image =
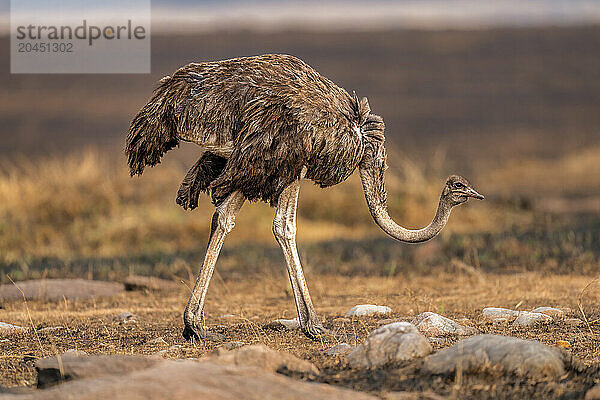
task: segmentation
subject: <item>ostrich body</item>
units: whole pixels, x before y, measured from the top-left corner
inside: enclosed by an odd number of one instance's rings
[[[205,258],[184,313],[185,328],[183,333],[186,338],[207,338],[203,324],[203,311],[206,292],[225,236],[233,229],[236,216],[246,200],[262,200],[277,208],[273,222],[273,232],[284,254],[302,331],[311,338],[326,332],[319,321],[311,300],[296,247],[296,214],[300,180],[306,178],[325,188],[346,180],[358,167],[370,213],[375,221],[387,234],[402,242],[417,243],[431,239],[445,226],[453,206],[466,202],[469,197],[482,198],[463,177],[452,175],[444,186],[435,217],[427,227],[417,230],[406,229],[396,224],[387,213],[384,173],[387,167],[384,143],[384,123],[381,117],[371,114],[367,99],[358,100],[297,58],[286,55],[265,55],[221,61],[189,64],[161,80],[151,99],[132,120],[125,148],[131,175],[142,174],[145,166],[158,164],[163,154],[183,141],[193,142],[206,150],[184,178],[177,195],[177,203],[186,209],[197,208],[200,191],[210,195],[216,209],[212,219],[210,238]]]

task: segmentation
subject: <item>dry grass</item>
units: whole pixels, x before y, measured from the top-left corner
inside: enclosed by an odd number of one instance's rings
[[[577,308],[578,295],[590,280],[586,276],[559,277],[530,273],[511,275],[481,274],[481,279],[462,273],[440,273],[433,276],[420,276],[413,278],[398,276],[393,278],[373,277],[368,278],[310,274],[308,278],[315,303],[326,326],[344,332],[358,334],[354,342],[361,342],[378,324],[378,319],[397,318],[410,321],[418,313],[429,311],[437,312],[475,327],[484,333],[502,334],[537,340],[554,347],[559,339],[569,341],[571,352],[588,364],[599,363],[600,326],[597,322],[590,324],[591,330],[584,326],[570,326],[557,319],[553,324],[520,331],[507,324],[492,324],[481,317],[481,308],[488,306],[502,306],[525,310],[544,305],[570,308],[566,317],[581,317]],[[30,360],[75,348],[93,354],[152,354],[176,344],[183,347],[170,350],[163,356],[171,358],[199,357],[215,349],[216,343],[187,343],[181,336],[182,325],[181,310],[187,298],[187,291],[183,286],[178,293],[148,293],[130,292],[108,299],[54,302],[34,301],[28,304],[32,321],[37,330],[4,334],[0,343],[3,356],[0,360],[0,383],[10,386],[32,384],[35,380],[35,371]],[[250,343],[260,342],[277,349],[288,351],[314,362],[321,368],[335,367],[337,361],[323,357],[322,351],[337,342],[334,338],[326,338],[324,342],[312,342],[297,332],[276,332],[264,329],[263,325],[276,318],[293,318],[295,311],[285,275],[274,277],[256,277],[243,281],[223,281],[215,278],[210,290],[207,307],[207,325],[226,335],[228,340]],[[354,305],[363,303],[390,305],[395,312],[390,316],[345,321],[337,319]],[[26,326],[31,326],[23,301],[4,303],[3,320]],[[137,322],[120,324],[112,318],[125,310],[138,315]],[[41,327],[62,327],[55,330],[38,331]],[[162,336],[166,344],[151,341]],[[447,343],[453,343],[457,338],[449,338]]]
[[[206,197],[195,212],[186,212],[174,203],[174,194],[186,168],[176,157],[168,157],[164,165],[150,170],[141,178],[129,178],[123,161],[108,157],[97,151],[90,150],[84,153],[33,162],[24,158],[0,167],[0,266],[3,272],[0,280],[6,282],[6,273],[11,272],[16,279],[39,276],[41,267],[54,277],[53,270],[67,264],[75,264],[92,269],[108,260],[126,270],[131,267],[129,259],[170,255],[167,261],[157,259],[152,268],[166,262],[165,270],[182,260],[195,262],[206,240],[212,207]],[[474,185],[489,197],[485,202],[473,202],[456,210],[441,237],[443,249],[453,248],[475,233],[500,235],[504,232],[537,230],[541,222],[550,230],[561,226],[573,231],[574,240],[560,240],[560,247],[568,247],[567,252],[583,258],[586,265],[593,265],[596,258],[586,254],[591,238],[578,239],[577,211],[573,220],[555,219],[556,207],[549,212],[542,207],[552,201],[568,205],[572,198],[600,199],[600,187],[588,178],[588,171],[600,169],[600,148],[592,148],[551,161],[534,160],[506,166],[474,178]],[[358,177],[355,173],[348,181],[335,187],[323,190],[306,181],[303,185],[299,211],[298,241],[304,247],[340,240],[363,241],[384,237],[373,223],[366,207]],[[433,213],[444,177],[443,155],[439,155],[440,165],[430,166],[427,175],[408,157],[391,154],[388,181],[390,214],[402,224],[413,227],[427,224]],[[236,246],[264,246],[275,249],[271,231],[272,209],[260,202],[244,206],[228,242]],[[472,246],[525,258],[536,257],[537,251],[514,236],[495,241],[492,248],[475,238]],[[472,258],[451,251],[446,255],[472,262]],[[89,273],[94,277],[111,277],[96,270]],[[506,188],[515,185],[515,193],[509,194]]]
[[[26,264],[30,258],[56,257],[62,259],[78,257],[112,257],[127,254],[142,253],[151,249],[169,252],[202,246],[207,233],[212,207],[204,197],[201,207],[192,213],[180,209],[174,202],[174,194],[185,170],[175,162],[151,170],[141,179],[129,178],[123,161],[110,159],[95,151],[88,152],[59,158],[41,159],[35,162],[25,159],[2,166],[0,177],[0,246],[3,250],[0,256],[4,263]],[[348,182],[328,190],[321,190],[307,182],[304,186],[301,200],[299,241],[308,242],[345,238],[359,238],[376,232],[365,204],[357,175]],[[407,180],[405,184],[390,176],[392,211],[402,220],[414,225],[426,223],[433,213],[441,182]],[[244,208],[230,240],[237,243],[253,242],[274,244],[270,228],[273,210],[263,204],[253,204]]]
[[[600,147],[590,147],[568,154],[556,159],[547,160],[535,159],[526,160],[526,159],[511,160],[504,166],[489,173],[489,183],[492,190],[505,196],[516,193],[532,195],[536,193],[553,194],[553,198],[566,195],[597,196],[600,192],[600,181],[596,179],[590,179],[593,172],[598,170],[600,162]],[[510,186],[501,184],[503,182],[510,182]]]

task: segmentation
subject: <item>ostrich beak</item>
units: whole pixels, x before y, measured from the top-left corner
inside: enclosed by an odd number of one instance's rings
[[[469,197],[472,197],[479,200],[483,200],[485,197],[473,189],[474,188],[468,187],[470,188],[467,188],[466,192]]]

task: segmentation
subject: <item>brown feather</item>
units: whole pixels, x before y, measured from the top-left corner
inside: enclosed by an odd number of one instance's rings
[[[304,62],[291,55],[266,55],[187,65],[176,71],[171,77],[163,78],[152,99],[133,120],[126,147],[131,174],[141,174],[145,165],[155,165],[164,152],[177,144],[179,140],[191,141],[215,153],[227,152],[227,161],[218,175],[212,166],[206,170],[202,169],[203,156],[189,172],[182,184],[177,203],[193,208],[197,203],[196,193],[210,190],[213,202],[217,205],[233,191],[241,191],[248,200],[262,200],[274,205],[283,189],[299,178],[303,167],[307,167],[306,177],[323,187],[334,185],[348,178],[368,152],[371,159],[384,140],[384,125],[381,117],[371,115],[367,99],[360,100],[318,73]],[[210,189],[205,185],[210,178]]]
[[[223,157],[217,155],[210,152],[205,152],[189,171],[181,184],[175,202],[187,210],[194,210],[198,205],[199,195],[201,191],[209,195],[210,184],[220,175],[224,168],[227,160]]]

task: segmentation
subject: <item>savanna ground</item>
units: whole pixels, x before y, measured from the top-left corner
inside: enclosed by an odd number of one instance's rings
[[[0,386],[24,386],[36,383],[32,359],[78,348],[92,354],[152,354],[164,350],[168,358],[200,357],[214,349],[218,343],[186,343],[181,336],[183,309],[204,254],[212,210],[206,198],[198,210],[185,212],[173,203],[177,187],[198,152],[190,145],[168,155],[164,164],[138,179],[129,178],[119,149],[128,120],[147,98],[153,81],[185,62],[275,51],[299,55],[337,82],[370,98],[372,108],[386,118],[390,169],[387,177],[390,213],[401,225],[422,226],[432,217],[444,177],[455,171],[466,175],[487,200],[456,208],[444,232],[431,242],[413,247],[389,240],[371,221],[357,177],[325,191],[304,182],[299,203],[298,244],[312,296],[325,327],[355,335],[358,344],[385,318],[411,319],[423,311],[434,311],[485,332],[535,339],[554,347],[559,340],[569,342],[569,352],[581,360],[580,370],[555,383],[493,376],[420,378],[414,365],[394,365],[372,372],[349,371],[341,360],[324,357],[322,351],[337,342],[332,336],[314,343],[297,332],[276,332],[262,327],[275,318],[294,318],[295,310],[282,255],[271,234],[272,209],[262,204],[246,204],[224,246],[207,298],[207,325],[231,341],[260,342],[312,361],[325,372],[317,379],[378,393],[391,390],[426,390],[464,398],[579,397],[598,380],[600,357],[600,257],[600,112],[600,57],[598,51],[600,28],[578,28],[457,32],[399,32],[352,34],[235,34],[153,39],[153,75],[149,77],[53,77],[1,75],[9,96],[2,97],[3,157],[0,166],[0,282],[61,276],[120,281],[129,274],[152,275],[180,282],[180,289],[170,293],[128,292],[115,297],[84,300],[2,302],[0,321],[35,328],[22,333],[3,333],[0,337]],[[539,306],[568,307],[567,317],[586,321],[576,327],[561,320],[524,331],[483,320],[480,310],[488,305],[526,310]],[[339,318],[352,306],[363,303],[389,305],[395,312],[390,316],[347,321]],[[125,310],[137,314],[137,322],[120,324],[112,318]],[[57,326],[61,329],[41,331],[37,328]],[[442,347],[458,340],[450,337]],[[166,343],[151,342],[161,336]]]

